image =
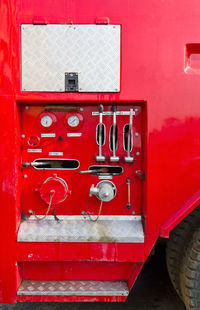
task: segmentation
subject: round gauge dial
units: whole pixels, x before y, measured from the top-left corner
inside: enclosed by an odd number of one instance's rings
[[[53,122],[52,118],[48,115],[44,115],[41,119],[40,121],[42,126],[45,127],[50,127],[51,126]]]
[[[78,116],[74,115],[72,115],[68,117],[67,121],[69,126],[73,127],[77,127],[78,126],[80,121],[79,120]]]
[[[57,121],[56,115],[54,113],[50,112],[42,112],[39,116],[38,123],[39,121],[39,126],[42,130],[47,131],[49,131],[55,128]]]
[[[67,129],[73,131],[79,130],[82,127],[83,123],[83,115],[80,113],[74,113],[70,112],[65,115],[64,124]]]

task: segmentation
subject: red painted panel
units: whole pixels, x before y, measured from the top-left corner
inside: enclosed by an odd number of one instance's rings
[[[120,263],[98,262],[19,262],[19,271],[21,276],[23,280],[59,281],[82,280],[108,281],[128,280],[130,272],[132,271],[133,265],[132,263]]]
[[[17,261],[83,261],[94,261],[117,262],[143,262],[145,257],[144,244],[109,243],[17,243],[16,248],[16,257],[15,255]]]
[[[199,53],[198,49],[200,42],[200,5],[198,0],[168,1],[142,0],[141,1],[117,0],[106,1],[98,0],[78,0],[72,1],[62,0],[58,2],[54,0],[41,1],[37,0],[18,1],[14,0],[2,0],[0,8],[1,19],[0,24],[1,28],[0,37],[1,42],[0,65],[1,76],[0,83],[0,104],[2,108],[0,115],[0,133],[1,147],[0,176],[1,186],[0,199],[2,204],[0,222],[1,231],[0,238],[1,251],[5,254],[0,256],[0,280],[2,284],[1,296],[3,302],[14,302],[16,298],[16,288],[19,282],[19,278],[16,261],[16,257],[25,257],[33,251],[36,256],[40,256],[45,260],[58,256],[60,261],[66,257],[66,252],[56,252],[57,246],[49,246],[49,252],[46,245],[16,245],[16,233],[19,223],[21,187],[20,183],[21,173],[18,169],[20,164],[19,143],[20,132],[17,117],[16,100],[21,108],[21,103],[38,105],[50,103],[61,103],[81,102],[85,105],[114,102],[123,105],[131,104],[135,101],[146,101],[147,119],[147,127],[143,121],[146,132],[144,136],[147,142],[143,162],[146,173],[146,182],[143,188],[142,207],[145,225],[145,258],[147,257],[159,233],[159,227],[171,217],[187,201],[199,190],[200,179],[199,166],[199,152],[200,136],[199,127],[200,111],[199,107],[200,91],[199,85],[200,77],[198,70],[198,57],[191,56]],[[20,88],[20,24],[34,22],[63,23],[94,24],[98,18],[104,16],[108,17],[111,24],[122,24],[121,45],[122,49],[121,70],[121,92],[117,94],[51,93],[21,93]],[[51,301],[89,300],[87,298],[51,297],[24,297],[18,297],[18,300]],[[101,244],[96,254],[109,260],[115,248],[106,250],[102,247],[102,255],[100,255]],[[130,244],[122,245],[125,255],[130,250]],[[90,300],[97,301],[113,300],[112,298],[91,298]],[[134,269],[132,273],[131,284],[135,280],[138,270]],[[80,253],[75,252],[77,256],[83,257],[84,248],[80,246]],[[193,68],[197,68],[196,72],[187,69],[188,64]],[[95,259],[93,250],[90,259]],[[21,249],[21,253],[16,253],[17,249]],[[119,257],[124,258],[119,250]],[[119,301],[124,298],[115,298]],[[194,52],[192,44],[196,47]],[[131,257],[127,255],[127,260]]]
[[[22,141],[22,162],[31,162],[37,159],[71,159],[78,160],[80,167],[74,170],[41,170],[31,167],[23,168],[22,172],[24,176],[23,180],[22,207],[25,214],[32,214],[33,211],[37,214],[45,214],[48,206],[41,198],[37,189],[41,188],[44,181],[55,173],[66,182],[71,193],[63,202],[55,206],[55,213],[59,215],[81,215],[83,210],[92,214],[98,214],[100,202],[95,196],[89,198],[89,191],[92,184],[96,185],[102,180],[97,177],[89,174],[84,174],[78,175],[79,171],[88,170],[90,166],[100,164],[95,159],[98,154],[99,150],[96,140],[96,129],[99,122],[99,116],[92,115],[93,112],[98,112],[98,106],[86,106],[82,106],[83,111],[78,113],[74,111],[72,115],[81,115],[83,119],[81,128],[77,128],[76,133],[81,134],[81,137],[69,137],[68,134],[74,134],[74,127],[70,128],[65,126],[65,119],[69,112],[53,111],[53,115],[56,119],[55,128],[52,128],[53,122],[50,128],[41,126],[41,116],[50,116],[49,111],[45,112],[45,107],[40,107],[30,106],[22,107],[22,134],[26,136]],[[141,126],[141,107],[131,105],[127,106],[117,106],[117,111],[130,111],[131,108],[138,110],[133,118],[133,150],[130,155],[134,157],[133,164],[126,163],[125,158],[127,154],[124,149],[124,126],[129,123],[129,115],[117,115],[118,137],[118,145],[116,153],[120,160],[113,163],[109,160],[113,153],[110,149],[110,129],[113,122],[113,116],[109,115],[103,116],[103,122],[105,126],[105,143],[103,146],[103,154],[106,158],[105,162],[100,165],[104,165],[120,166],[123,170],[122,175],[115,176],[110,180],[115,184],[117,191],[116,197],[112,201],[103,203],[102,214],[111,215],[131,215],[134,210],[136,215],[141,214],[141,182],[135,173],[136,170],[141,170],[141,162],[142,144],[141,137],[142,133]],[[129,210],[126,207],[128,200],[128,189],[126,183],[127,176],[130,178],[131,198],[132,206]],[[31,136],[40,137],[41,142],[37,147],[31,148],[28,142]],[[112,106],[105,106],[104,111],[112,112]],[[47,134],[55,134],[55,137],[41,137]],[[52,153],[60,153],[60,156],[50,155]]]
[[[17,296],[16,301],[21,302],[123,302],[125,301],[127,297],[125,296],[26,296],[20,295],[22,296]]]

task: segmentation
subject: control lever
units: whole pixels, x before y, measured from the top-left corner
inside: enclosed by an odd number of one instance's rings
[[[23,164],[22,162],[22,167],[28,167],[32,166],[33,167],[37,167],[41,166],[48,165],[48,162],[24,162]]]
[[[102,130],[103,124],[103,105],[99,105],[99,154],[100,155],[96,156],[96,161],[105,161],[105,156],[102,155],[102,132],[103,128]]]
[[[113,114],[113,127],[112,138],[113,152],[113,156],[110,157],[110,161],[112,162],[116,162],[119,161],[119,158],[120,157],[116,156],[116,132],[117,128],[116,121],[116,116],[117,106],[115,105],[114,104],[112,108]]]
[[[130,119],[129,124],[128,137],[127,152],[127,156],[125,157],[125,161],[130,163],[133,162],[133,158],[134,157],[130,156],[131,148],[132,130],[133,116],[133,109],[130,109]]]

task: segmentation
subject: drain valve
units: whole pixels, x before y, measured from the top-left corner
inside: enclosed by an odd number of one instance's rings
[[[100,181],[96,186],[96,187],[92,184],[91,188],[90,189],[89,196],[95,195],[98,199],[104,202],[108,202],[112,200],[116,195],[116,186],[110,181]]]

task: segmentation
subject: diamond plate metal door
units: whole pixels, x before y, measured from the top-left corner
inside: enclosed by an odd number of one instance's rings
[[[78,73],[78,92],[120,92],[120,38],[121,32],[120,25],[28,25],[21,25],[22,73],[22,91],[45,92],[65,92],[65,75],[69,73]]]

